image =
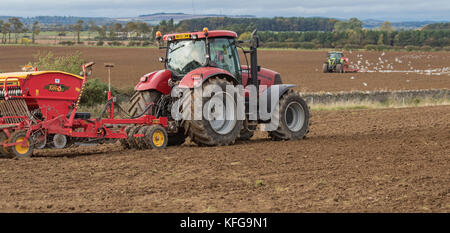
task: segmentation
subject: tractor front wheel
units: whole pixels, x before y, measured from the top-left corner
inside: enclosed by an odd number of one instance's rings
[[[296,92],[290,90],[280,98],[279,105],[278,120],[279,124],[277,130],[269,132],[270,137],[275,140],[282,140],[303,139],[309,131],[310,117],[309,108],[303,98]]]

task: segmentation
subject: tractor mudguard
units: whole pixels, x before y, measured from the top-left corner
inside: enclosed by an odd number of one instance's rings
[[[135,90],[138,91],[152,90],[156,90],[166,95],[170,94],[171,90],[171,88],[168,83],[169,79],[171,79],[172,75],[172,72],[166,69],[164,70],[156,71],[145,75],[140,79],[139,83],[135,86]]]
[[[229,72],[223,69],[222,69],[215,67],[202,67],[194,70],[185,75],[180,82],[179,85],[180,88],[193,88],[197,86],[198,85],[200,85],[211,77],[219,75],[221,75],[225,76],[236,85],[237,84],[239,84],[238,80]]]
[[[266,106],[267,113],[271,113],[275,108],[281,96],[287,92],[290,89],[296,86],[295,84],[276,84],[278,85],[273,85],[269,87],[261,93],[258,99],[259,106]],[[277,95],[274,103],[272,103],[272,93]]]

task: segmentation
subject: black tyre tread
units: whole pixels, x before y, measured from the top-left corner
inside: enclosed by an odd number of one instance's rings
[[[141,126],[136,126],[136,125],[132,127],[131,127],[129,131],[127,141],[130,146],[130,148],[137,149],[138,149],[138,147],[135,139],[133,135],[139,130]]]
[[[304,139],[309,132],[309,128],[311,124],[311,116],[309,107],[299,93],[292,90],[291,89],[280,98],[279,104],[280,108],[278,119],[274,119],[279,121],[279,126],[277,130],[269,132],[269,136],[274,140],[287,140],[300,139]],[[287,102],[294,97],[299,100],[303,106],[305,111],[305,124],[303,128],[297,133],[292,133],[288,128],[284,126],[284,121],[282,115],[285,111],[285,107],[287,106]],[[306,105],[306,110],[305,108]]]
[[[128,138],[122,138],[124,139],[120,139],[121,145],[126,149],[130,149],[131,147],[128,142]],[[129,125],[127,126],[126,126],[124,130],[127,135],[130,135],[128,134],[130,130],[134,125]]]
[[[146,149],[150,149],[150,147],[147,143],[145,139],[145,137],[146,136],[142,137],[135,138],[137,146],[137,148],[142,150]],[[150,128],[150,126],[142,126],[137,132],[137,134],[143,134],[145,135],[146,133]]]
[[[136,116],[142,113],[143,111],[150,103],[155,102],[158,100],[161,94],[160,92],[153,90],[149,90],[151,91],[136,91],[133,95],[130,100],[130,105],[128,110],[128,114],[131,116]]]
[[[11,151],[12,155],[13,155],[20,158],[29,157],[31,157],[33,153],[34,147],[30,136],[29,138],[29,148],[30,148],[26,154],[21,155],[16,152],[15,147],[16,146],[11,147]],[[27,132],[26,130],[18,130],[11,134],[10,138],[9,139],[9,143],[15,143],[18,137],[25,137]]]
[[[223,146],[227,145],[234,144],[239,135],[239,133],[242,128],[243,122],[242,120],[238,120],[234,129],[227,135],[220,135],[215,132],[211,127],[206,119],[201,120],[193,120],[186,121],[186,126],[184,127],[188,129],[188,134],[191,139],[195,143],[200,146]],[[220,77],[216,76],[208,79],[203,85],[204,88],[208,85],[217,85],[225,87],[227,85],[233,85],[232,82]],[[194,116],[193,92],[192,92],[190,108],[191,106],[191,114],[192,120]],[[188,102],[188,97],[183,100]],[[205,97],[203,101],[205,104]]]

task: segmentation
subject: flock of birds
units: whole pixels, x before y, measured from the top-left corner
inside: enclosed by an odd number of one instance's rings
[[[390,73],[403,73],[407,74],[412,73],[423,75],[434,75],[438,76],[446,74],[450,76],[450,67],[435,68],[431,68],[430,64],[427,65],[428,69],[415,69],[412,64],[411,60],[428,60],[434,57],[433,55],[419,54],[411,54],[400,56],[390,60],[386,57],[386,53],[383,51],[376,61],[371,61],[365,58],[363,54],[356,54],[356,62],[350,61],[350,67],[360,70],[357,72],[367,72],[371,73],[375,72]],[[365,81],[361,84],[364,86],[369,86]],[[355,76],[351,76],[350,79],[355,79]],[[402,69],[394,69],[397,67],[402,67]],[[410,80],[406,80],[406,82],[410,82]],[[349,53],[352,54],[351,50]]]
[[[419,59],[424,60],[433,58],[433,55],[407,55],[400,57],[395,57],[394,61],[390,61],[385,58],[386,53],[383,51],[376,61],[372,62],[366,59],[364,62],[363,54],[356,54],[357,59],[356,63],[350,62],[350,65],[357,69],[361,72],[383,72],[388,73],[392,72],[405,73],[413,73],[429,75],[435,75],[450,74],[450,67],[446,67],[430,69],[415,69],[412,65],[411,59]],[[405,63],[403,59],[408,60],[406,64],[408,68],[400,70],[396,69],[395,70],[395,66]],[[428,68],[432,65],[428,64]]]

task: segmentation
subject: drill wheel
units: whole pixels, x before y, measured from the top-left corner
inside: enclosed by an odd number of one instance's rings
[[[140,149],[139,148],[135,139],[134,134],[138,134],[137,133],[142,126],[134,126],[132,127],[131,127],[128,133],[128,136],[127,141],[130,146],[130,148],[136,149]]]
[[[138,134],[144,135],[143,137],[137,137],[135,138],[137,146],[142,150],[147,149],[151,149],[151,146],[147,143],[145,135],[148,130],[150,129],[150,126],[144,126],[140,128],[137,133]]]
[[[160,125],[151,125],[146,132],[145,137],[145,139],[150,148],[155,149],[162,149],[166,147],[168,142],[168,135],[166,130]]]
[[[122,146],[126,149],[130,149],[131,147],[129,143],[128,142],[128,138],[123,138],[119,140],[121,141],[120,142]],[[124,130],[127,135],[129,135],[129,133],[130,129],[135,125],[130,125],[126,126]]]

